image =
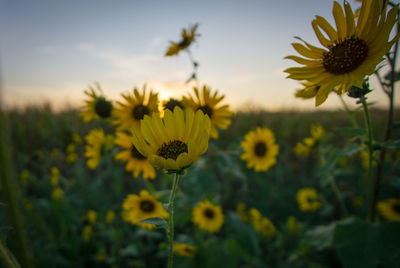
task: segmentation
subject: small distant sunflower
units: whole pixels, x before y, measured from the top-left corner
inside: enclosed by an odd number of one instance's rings
[[[134,178],[138,178],[141,172],[144,179],[154,179],[156,174],[153,166],[149,162],[147,158],[140,153],[132,143],[129,135],[123,132],[117,132],[115,142],[114,143],[124,149],[115,156],[116,159],[126,162],[126,170],[131,171]]]
[[[157,201],[155,197],[151,196],[147,190],[142,190],[139,195],[129,194],[124,200],[122,206],[123,209],[122,214],[123,220],[131,223],[140,227],[145,228],[151,230],[157,227],[153,224],[145,223],[141,223],[140,221],[151,218],[164,218],[168,217],[168,214],[161,203]]]
[[[321,204],[319,200],[318,194],[316,190],[312,188],[301,188],[297,193],[296,197],[300,210],[304,211],[305,212],[309,212],[307,211],[313,212],[320,208]]]
[[[183,101],[186,106],[191,108],[195,111],[200,110],[210,118],[212,126],[210,136],[215,139],[217,139],[219,135],[217,129],[218,128],[224,130],[230,126],[231,122],[230,118],[234,113],[229,109],[229,105],[225,105],[219,106],[219,103],[223,100],[225,96],[223,95],[218,96],[218,92],[219,91],[215,90],[214,94],[211,94],[211,89],[204,85],[201,94],[196,86],[193,88],[195,96],[190,95],[190,93],[188,97],[183,96]]]
[[[180,51],[187,49],[194,41],[195,43],[195,38],[200,35],[196,33],[197,27],[198,29],[198,24],[196,24],[187,29],[182,29],[182,33],[181,35],[182,39],[177,43],[177,42],[170,41],[170,46],[167,51],[165,55],[166,56],[171,56],[178,55]]]
[[[383,217],[389,221],[400,221],[400,199],[391,198],[384,201],[378,202],[377,206],[379,210]]]
[[[253,168],[257,172],[266,171],[272,166],[276,163],[276,158],[279,151],[279,146],[275,142],[275,137],[272,131],[266,127],[257,127],[257,129],[247,133],[244,138],[245,140],[241,142],[241,146],[244,151],[240,158],[247,161],[247,168]]]
[[[316,91],[316,106],[322,105],[335,87],[339,92],[344,93],[352,86],[356,86],[362,88],[364,77],[373,73],[377,64],[384,60],[383,56],[387,53],[400,36],[399,34],[389,41],[391,31],[397,20],[397,14],[398,6],[393,7],[387,14],[386,8],[389,1],[364,0],[362,4],[359,17],[356,19],[349,3],[345,1],[344,6],[344,11],[340,4],[335,1],[333,7],[333,14],[335,21],[337,30],[334,29],[325,18],[318,16],[312,21],[312,25],[318,39],[324,48],[320,48],[312,45],[299,38],[305,45],[298,43],[291,44],[297,52],[304,57],[292,56],[285,57],[303,65],[302,67],[293,67],[285,70],[289,78],[302,81],[308,81],[313,85],[319,87]],[[320,30],[324,31],[325,35]]]
[[[213,205],[210,201],[206,200],[207,201],[199,202],[193,210],[193,216],[192,220],[199,228],[204,230],[210,232],[210,233],[219,231],[222,226],[224,221],[224,217],[221,206]]]
[[[188,167],[201,155],[205,153],[208,147],[209,134],[210,130],[210,119],[200,111],[195,113],[190,109],[183,110],[176,106],[173,112],[166,110],[162,120],[159,114],[153,114],[152,117],[146,115],[141,122],[140,131],[132,131],[133,136],[132,141],[134,145],[142,155],[146,156],[153,165],[171,172],[178,172]]]
[[[174,250],[178,255],[183,256],[189,257],[193,257],[196,252],[196,247],[183,243],[175,242],[174,245]]]
[[[102,129],[101,128],[97,129],[92,129],[89,133],[85,138],[86,142],[85,151],[85,157],[89,159],[86,161],[88,167],[93,170],[96,169],[100,162],[102,157],[106,150],[110,149],[113,145],[113,136],[109,134],[105,135]]]
[[[255,209],[256,208],[251,208],[248,213],[249,213],[249,218],[255,230],[265,237],[269,238],[274,236],[275,232],[275,227],[271,221],[267,218],[262,216],[262,215],[259,210]]]
[[[148,97],[146,91],[146,86],[144,86],[141,95],[138,89],[134,87],[133,94],[121,94],[125,102],[117,102],[118,106],[115,110],[114,116],[115,114],[116,120],[112,123],[118,125],[118,130],[130,130],[133,128],[138,130],[140,126],[140,120],[142,120],[145,115],[151,115],[154,113],[158,113],[158,94],[150,90]]]
[[[93,120],[96,120],[100,118],[110,118],[112,114],[113,107],[112,102],[107,100],[102,94],[102,90],[99,83],[95,83],[95,88],[89,85],[89,89],[84,91],[85,95],[86,95],[90,98],[85,101],[85,105],[82,107],[81,116],[84,122],[89,122]]]

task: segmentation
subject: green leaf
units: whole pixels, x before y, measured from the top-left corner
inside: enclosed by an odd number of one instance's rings
[[[145,223],[152,224],[156,225],[156,226],[158,229],[163,228],[167,229],[168,227],[168,222],[161,218],[153,217],[155,218],[150,218],[140,221],[140,223]]]
[[[395,267],[400,260],[400,254],[398,245],[398,241],[400,241],[400,223],[391,223],[375,224],[355,219],[351,219],[337,223],[334,236],[334,243],[338,253],[338,255],[344,267],[348,267],[355,268],[360,267],[364,268],[383,267]]]
[[[305,236],[303,240],[304,242],[317,250],[323,250],[328,248],[332,246],[333,244],[334,235],[334,231],[336,226],[336,222],[326,226],[318,226],[311,230],[305,233]]]
[[[358,136],[363,136],[367,135],[367,133],[366,129],[362,128],[339,128],[334,130],[334,133],[344,135],[348,135],[355,136],[360,135]]]
[[[400,140],[397,140],[393,141],[389,141],[384,143],[380,143],[378,146],[382,148],[391,149],[399,149],[400,147]]]

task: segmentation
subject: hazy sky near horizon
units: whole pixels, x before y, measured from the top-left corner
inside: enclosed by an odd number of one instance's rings
[[[294,98],[294,91],[300,87],[297,82],[285,78],[283,70],[296,64],[283,57],[296,53],[289,43],[296,41],[293,36],[299,36],[314,44],[318,44],[310,23],[315,15],[325,16],[332,23],[332,0],[273,1],[259,0],[241,1],[237,0],[223,1],[105,1],[100,0],[70,1],[53,0],[23,1],[12,1],[0,0],[0,65],[5,102],[10,106],[50,102],[56,108],[81,105],[85,97],[83,91],[96,81],[100,83],[106,96],[120,101],[119,93],[126,93],[136,86],[141,88],[144,83],[160,93],[161,97],[173,96],[177,97],[186,93],[191,86],[184,83],[193,70],[186,52],[176,57],[163,57],[170,41],[179,41],[181,29],[195,23],[199,23],[198,31],[201,35],[191,49],[193,56],[199,63],[198,73],[199,83],[208,85],[226,95],[225,102],[237,109],[252,105],[272,110],[281,109],[314,109],[314,100],[303,101]],[[340,100],[332,94],[322,108],[341,108]],[[386,106],[385,97],[378,88],[369,99]],[[351,1],[352,8],[358,7],[357,2]]]

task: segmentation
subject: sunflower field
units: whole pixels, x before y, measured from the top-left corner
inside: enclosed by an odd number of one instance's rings
[[[159,93],[145,85],[131,89],[114,100],[105,95],[99,82],[86,88],[80,108],[55,112],[50,105],[0,110],[0,197],[0,267],[320,267],[400,267],[400,134],[398,112],[394,104],[394,85],[400,78],[396,63],[399,37],[399,7],[387,1],[364,0],[359,11],[353,12],[348,2],[332,4],[336,30],[325,18],[317,16],[311,24],[322,47],[312,45],[301,39],[292,46],[298,54],[285,57],[301,65],[285,70],[289,78],[298,80],[303,88],[295,92],[298,99],[314,99],[317,107],[333,94],[358,104],[356,109],[349,108],[343,100],[343,111],[293,112],[268,112],[258,109],[233,112],[222,91],[197,82],[198,63],[190,52],[190,46],[199,37],[197,24],[182,30],[181,40],[170,43],[165,53],[166,58],[187,52],[193,67],[188,82],[196,84],[179,98],[160,101]],[[368,102],[368,94],[373,90],[384,90],[390,102],[387,109],[377,109]],[[368,76],[377,76],[380,88],[371,88]]]

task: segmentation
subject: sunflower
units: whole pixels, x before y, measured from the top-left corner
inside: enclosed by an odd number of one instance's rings
[[[150,115],[154,113],[158,113],[158,93],[153,93],[151,89],[147,97],[146,90],[146,84],[143,88],[142,94],[140,94],[138,89],[134,87],[133,94],[121,94],[125,102],[117,102],[118,106],[115,110],[114,116],[115,114],[116,120],[112,123],[118,125],[118,130],[131,130],[131,128],[139,129],[140,124],[140,120],[144,118],[145,115]]]
[[[153,224],[145,223],[141,223],[140,221],[151,218],[164,218],[168,217],[168,214],[161,203],[157,201],[155,197],[151,196],[147,190],[141,190],[139,195],[129,194],[124,200],[122,206],[123,209],[122,214],[123,220],[130,223],[138,226],[144,228],[151,230],[157,227]]]
[[[378,202],[377,206],[379,210],[383,217],[389,221],[400,221],[400,199],[390,198],[384,201]]]
[[[244,151],[240,158],[247,161],[247,168],[253,168],[257,172],[265,171],[267,170],[276,163],[276,157],[278,153],[279,149],[279,145],[275,144],[275,138],[273,132],[269,129],[265,127],[257,127],[257,129],[247,133],[244,138],[245,140],[241,142],[241,146]]]
[[[248,213],[249,215],[250,222],[251,222],[255,230],[265,237],[271,238],[270,237],[274,236],[275,232],[275,227],[269,219],[265,217],[263,217],[259,210],[255,209],[256,208],[251,208]]]
[[[92,129],[89,133],[85,138],[86,142],[85,151],[85,157],[88,158],[87,163],[88,167],[93,170],[97,168],[105,151],[111,148],[113,144],[113,136],[109,134],[105,135],[102,129],[100,128],[98,129]]]
[[[388,1],[382,6],[383,1],[369,0],[364,0],[362,4],[359,18],[356,20],[350,5],[347,1],[344,4],[344,9],[336,2],[334,2],[333,9],[333,15],[335,20],[337,31],[332,27],[325,18],[318,16],[312,21],[312,25],[317,37],[324,48],[320,48],[312,45],[299,38],[305,45],[298,43],[291,44],[297,52],[304,57],[290,56],[285,57],[305,66],[289,68],[285,70],[289,78],[302,81],[308,81],[313,85],[318,87],[316,91],[316,106],[320,105],[324,102],[335,87],[339,92],[344,93],[352,86],[362,87],[364,77],[373,73],[376,65],[382,61],[383,57],[397,40],[400,35],[398,35],[389,41],[391,31],[397,20],[397,14],[398,6],[393,7],[387,14],[386,9]],[[326,37],[321,31],[321,28],[326,33]]]
[[[319,200],[318,194],[316,190],[312,188],[301,188],[297,193],[296,197],[300,210],[307,212],[309,211],[312,212],[320,208],[321,204]]]
[[[217,206],[206,200],[207,201],[199,202],[193,210],[193,215],[192,219],[195,224],[200,228],[211,233],[216,232],[222,227],[224,221],[224,217],[221,206]]]
[[[311,153],[312,149],[320,138],[324,135],[324,131],[323,127],[319,124],[312,124],[311,127],[310,131],[311,133],[311,137],[308,137],[304,138],[302,143],[300,142],[297,143],[294,149],[293,149],[295,153],[299,155],[303,155],[307,156]]]
[[[165,54],[165,56],[171,56],[178,55],[180,51],[187,49],[194,41],[195,43],[195,38],[200,35],[196,33],[197,27],[198,29],[198,24],[194,25],[188,29],[182,29],[182,33],[181,35],[182,39],[177,43],[172,41],[170,41],[170,46]]]
[[[176,106],[173,112],[166,110],[162,120],[159,114],[153,114],[152,117],[146,115],[141,122],[141,131],[132,131],[133,137],[132,142],[141,154],[147,157],[152,165],[162,168],[170,172],[178,172],[188,167],[201,155],[205,153],[208,147],[209,134],[210,130],[210,119],[200,111],[195,113],[190,109],[183,110]]]
[[[167,100],[162,102],[162,110],[164,111],[168,109],[169,110],[172,112],[176,106],[180,107],[181,109],[185,109],[185,108],[184,104],[182,100],[174,99],[175,98],[171,98]]]
[[[132,143],[129,135],[121,131],[116,134],[115,144],[124,149],[116,155],[115,158],[122,161],[126,162],[126,170],[131,171],[134,178],[138,178],[141,172],[144,179],[154,179],[156,175],[155,170],[146,157],[141,154]]]
[[[184,243],[175,242],[174,245],[174,250],[178,255],[183,256],[189,257],[193,257],[196,252],[197,248]]]
[[[223,100],[225,96],[223,95],[218,96],[218,91],[216,90],[211,96],[211,89],[204,85],[201,95],[197,87],[193,88],[195,96],[194,98],[190,93],[188,97],[183,96],[183,102],[187,107],[191,107],[194,111],[201,110],[203,113],[208,115],[211,120],[211,132],[210,136],[215,139],[217,139],[219,135],[217,129],[217,128],[224,130],[228,128],[231,123],[230,117],[233,115],[233,112],[229,110],[229,105],[219,106],[219,103]]]
[[[112,102],[107,100],[102,94],[102,90],[99,84],[95,83],[96,88],[89,86],[89,89],[84,91],[85,95],[86,95],[90,98],[85,101],[85,105],[82,107],[81,116],[84,122],[89,122],[93,120],[96,120],[100,118],[110,118],[112,114],[113,107]],[[97,90],[100,94],[100,95],[96,93]]]

